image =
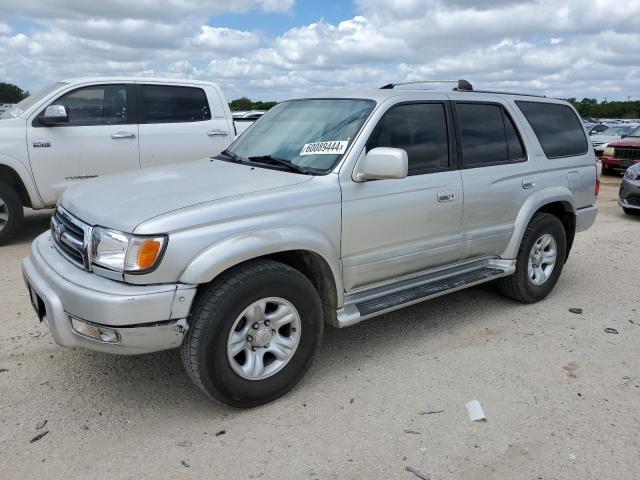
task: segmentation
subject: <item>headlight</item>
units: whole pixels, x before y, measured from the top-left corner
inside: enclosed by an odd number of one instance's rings
[[[604,150],[604,155],[611,156],[613,156],[615,151],[614,147],[606,147]]]
[[[92,262],[96,265],[119,272],[134,273],[143,273],[152,269],[156,266],[161,257],[167,242],[167,236],[138,236],[100,227],[94,227],[92,238]]]

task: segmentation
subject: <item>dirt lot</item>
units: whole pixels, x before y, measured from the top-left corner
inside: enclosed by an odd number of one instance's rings
[[[540,304],[522,306],[500,296],[490,285],[461,292],[375,319],[342,331],[329,328],[317,362],[300,385],[280,401],[249,411],[229,410],[210,403],[186,378],[176,351],[136,357],[121,357],[57,347],[31,310],[20,272],[20,262],[33,238],[48,227],[47,213],[29,214],[23,236],[13,245],[0,247],[0,479],[150,478],[267,479],[416,479],[406,465],[439,479],[636,479],[640,470],[640,311],[638,300],[640,219],[625,216],[615,202],[619,179],[605,176],[599,201],[600,213],[594,228],[578,237],[570,259],[553,294]],[[484,407],[488,422],[469,422],[464,402],[477,398]],[[571,307],[583,308],[583,314],[569,313]],[[47,430],[49,434],[32,443],[32,439]],[[611,327],[619,334],[604,332]]]

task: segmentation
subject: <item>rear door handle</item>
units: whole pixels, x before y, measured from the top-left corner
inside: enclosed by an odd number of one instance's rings
[[[132,139],[136,137],[137,136],[133,133],[122,131],[118,132],[116,132],[112,134],[111,133],[111,138],[115,140],[120,139]]]
[[[535,179],[529,178],[524,178],[522,181],[522,185],[523,189],[530,189],[534,187],[535,187],[536,183]]]
[[[216,136],[228,136],[228,132],[220,129],[216,129],[208,131],[207,130],[207,135],[211,137]]]
[[[441,203],[450,202],[454,200],[455,198],[455,193],[446,191],[440,191],[442,192],[438,192],[438,202]]]

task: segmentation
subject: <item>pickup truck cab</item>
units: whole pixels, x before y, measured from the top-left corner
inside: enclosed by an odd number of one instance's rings
[[[64,189],[88,179],[118,172],[198,159],[219,153],[233,141],[236,135],[235,126],[225,97],[217,84],[202,81],[111,77],[74,79],[57,82],[30,96],[0,116],[0,242],[10,239],[20,226],[23,214],[23,206],[38,209],[54,207]]]
[[[179,347],[187,373],[208,396],[230,406],[250,407],[273,400],[293,387],[308,369],[320,343],[325,322],[342,328],[414,303],[493,280],[506,295],[520,302],[537,302],[550,293],[557,282],[577,233],[590,227],[596,218],[597,171],[587,137],[576,111],[567,102],[532,96],[476,91],[463,80],[454,91],[409,90],[390,85],[382,89],[296,99],[277,104],[221,154],[212,159],[118,174],[79,185],[64,192],[52,220],[52,229],[36,239],[22,268],[35,310],[58,344],[120,354],[135,354]]]

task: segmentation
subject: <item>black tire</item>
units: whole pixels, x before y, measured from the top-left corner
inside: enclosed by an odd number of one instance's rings
[[[3,217],[0,220],[0,244],[5,243],[11,240],[19,229],[23,222],[24,212],[21,200],[16,191],[4,183],[0,183],[0,215]],[[8,215],[8,219],[4,219],[4,215]]]
[[[632,209],[623,207],[623,210],[625,214],[635,216],[640,216],[640,210]]]
[[[602,175],[606,175],[608,176],[617,174],[613,168],[603,165],[602,166],[601,171]]]
[[[511,298],[523,303],[533,303],[541,300],[547,296],[554,287],[562,271],[566,257],[566,236],[563,224],[556,216],[548,213],[537,213],[530,221],[523,236],[516,261],[516,270],[514,274],[499,280],[498,285],[502,293]],[[551,234],[556,242],[557,254],[555,266],[546,281],[540,285],[532,284],[528,274],[528,266],[529,256],[536,240],[545,234]]]
[[[268,260],[257,260],[245,264],[226,273],[204,288],[197,298],[192,311],[189,330],[181,348],[183,362],[190,377],[199,388],[211,398],[223,404],[239,408],[248,408],[258,406],[274,400],[285,394],[299,382],[311,365],[320,344],[324,327],[321,300],[312,283],[300,272],[282,263]],[[233,370],[227,357],[227,338],[236,319],[252,302],[269,297],[279,297],[291,303],[299,313],[301,322],[300,339],[294,354],[282,369],[270,377],[260,380],[249,380],[242,377]]]

